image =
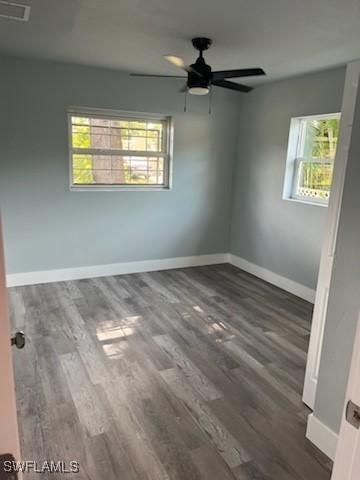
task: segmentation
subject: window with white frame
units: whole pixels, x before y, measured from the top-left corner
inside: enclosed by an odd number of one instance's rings
[[[284,198],[288,198],[301,201],[326,205],[328,204],[332,181],[334,161],[339,133],[340,113],[322,115],[301,117],[293,118],[291,122],[289,140],[287,164],[287,168],[285,177]]]
[[[170,185],[171,137],[171,118],[147,114],[141,114],[125,112],[82,109],[70,109],[68,113],[70,150],[70,183],[72,189],[131,189],[135,188],[148,189],[167,189]]]

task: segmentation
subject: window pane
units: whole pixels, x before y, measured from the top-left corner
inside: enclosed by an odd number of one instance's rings
[[[73,155],[73,183],[78,185],[85,184],[92,184],[94,181],[92,169],[92,159],[90,155]]]
[[[128,184],[147,185],[164,185],[164,158],[144,157],[136,157],[113,155],[94,155],[73,154],[73,184],[80,185],[94,184],[103,185],[124,185]]]
[[[90,148],[91,143],[90,136],[90,128],[87,126],[77,125],[73,125],[72,130],[72,146],[75,148]]]
[[[297,195],[310,198],[325,200],[329,198],[332,180],[333,170],[333,162],[313,162],[301,161],[299,163],[299,167]]]
[[[85,117],[74,117],[73,115],[72,119],[72,123],[74,124],[85,125],[89,125],[89,118]]]
[[[72,148],[79,148],[108,150],[124,150],[142,152],[162,152],[163,136],[163,122],[131,120],[127,121],[119,120],[96,118],[80,117],[71,117],[72,125]]]
[[[339,130],[339,118],[321,118],[317,119],[303,119],[303,136],[300,155],[299,156],[306,159],[327,159],[334,160],[338,138]]]

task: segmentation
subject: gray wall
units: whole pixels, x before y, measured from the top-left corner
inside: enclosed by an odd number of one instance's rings
[[[327,208],[303,204],[282,199],[289,130],[291,117],[340,111],[345,69],[336,69],[328,71],[287,80],[262,86],[247,96],[242,97],[239,133],[239,142],[232,221],[231,242],[230,252],[247,260],[309,287],[314,289],[316,285],[324,229],[326,220]]]
[[[325,329],[317,392],[314,413],[318,418],[335,431],[339,430],[343,408],[356,326],[360,310],[360,163],[360,94],[358,97],[347,169],[339,226],[335,261],[330,288],[328,310]]]
[[[115,71],[41,61],[2,57],[0,61],[2,107],[0,111],[1,134],[0,151],[0,204],[3,216],[7,267],[8,273],[12,273],[120,262],[224,252],[228,252],[232,192],[231,188],[233,167],[237,147],[239,94],[218,89],[213,96],[213,113],[209,116],[207,98],[189,98],[188,113],[183,113],[184,97],[176,92],[182,84],[182,80],[135,79]],[[68,182],[68,140],[66,110],[71,105],[165,113],[173,116],[175,125],[173,191],[146,192],[70,192]]]

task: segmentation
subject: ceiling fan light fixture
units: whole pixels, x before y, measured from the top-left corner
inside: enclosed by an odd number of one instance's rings
[[[191,87],[188,89],[188,93],[194,95],[207,95],[209,92],[209,87],[194,86],[196,87]]]

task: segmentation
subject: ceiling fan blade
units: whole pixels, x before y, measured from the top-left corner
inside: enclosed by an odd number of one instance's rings
[[[181,57],[173,55],[164,55],[163,58],[167,60],[169,62],[178,67],[183,69],[186,65],[184,61]]]
[[[216,80],[212,82],[213,85],[237,91],[244,92],[250,92],[254,88],[225,80]]]
[[[197,74],[198,76],[202,76],[197,70],[190,66],[185,64],[184,60],[180,57],[172,55],[164,55],[164,57],[163,58],[179,68],[187,72],[191,72]]]
[[[184,79],[187,77],[183,76],[166,75],[154,74],[146,74],[130,73],[130,76],[139,77],[147,77],[164,78],[180,78]]]
[[[188,86],[186,82],[183,86],[183,87],[180,88],[178,92],[180,93],[184,93],[188,91]]]
[[[250,68],[248,69],[241,69],[229,70],[213,72],[212,75],[213,80],[220,80],[228,78],[237,78],[250,76],[265,75],[267,75],[266,74],[263,69],[259,68]]]

